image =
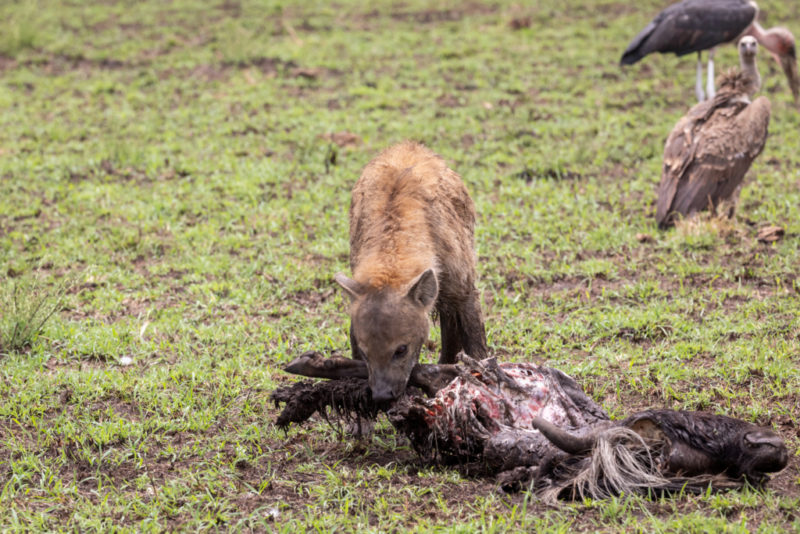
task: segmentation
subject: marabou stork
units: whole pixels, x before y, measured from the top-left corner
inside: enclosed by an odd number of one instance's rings
[[[661,182],[659,186],[656,218],[660,227],[669,227],[677,216],[689,216],[696,212],[709,208],[713,209],[734,196],[752,162],[763,150],[768,133],[771,107],[768,99],[762,96],[751,102],[751,98],[761,85],[755,61],[758,44],[753,36],[745,36],[738,42],[741,70],[723,76],[719,92],[711,99],[698,103],[676,124],[665,144]]]
[[[780,65],[786,76],[796,104],[800,102],[800,79],[798,71],[794,37],[788,29],[779,27],[764,30],[757,21],[758,7],[753,0],[683,0],[664,9],[632,40],[621,58],[621,65],[633,64],[652,52],[673,53],[680,57],[697,51],[698,56],[695,92],[699,101],[705,100],[702,84],[702,69],[701,52],[708,49],[708,68],[707,87],[708,98],[714,98],[714,52],[717,45],[736,41],[744,35],[751,35],[765,48],[769,51]]]

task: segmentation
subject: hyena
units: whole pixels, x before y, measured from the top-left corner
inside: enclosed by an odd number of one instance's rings
[[[475,215],[474,204],[458,174],[448,168],[441,157],[419,143],[407,141],[387,149],[365,167],[352,192],[350,212],[350,261],[352,279],[339,272],[334,278],[351,297],[350,336],[353,358],[366,360],[373,400],[384,401],[396,398],[404,392],[412,369],[418,363],[421,348],[428,338],[430,313],[435,309],[440,321],[442,344],[439,363],[455,363],[457,354],[462,350],[475,358],[486,358],[487,352],[486,336],[476,284],[474,237]]]

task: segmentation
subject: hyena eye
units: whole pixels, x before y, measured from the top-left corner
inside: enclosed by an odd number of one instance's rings
[[[407,345],[400,345],[395,351],[393,355],[393,359],[398,359],[403,357],[406,355],[407,351]]]

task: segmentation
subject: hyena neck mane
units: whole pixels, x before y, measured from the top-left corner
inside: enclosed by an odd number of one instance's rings
[[[431,231],[429,191],[430,185],[425,183],[418,174],[421,170],[417,166],[404,169],[388,168],[386,172],[394,175],[368,196],[363,196],[360,202],[370,224],[356,224],[351,239],[351,261],[354,279],[365,286],[378,290],[385,288],[404,289],[414,279],[428,269],[438,270],[436,246]]]
[[[367,257],[354,269],[353,278],[377,297],[388,291],[397,293],[407,289],[410,283],[426,270],[430,269],[437,271],[433,258],[422,256],[410,256],[402,254],[384,254],[378,252]]]

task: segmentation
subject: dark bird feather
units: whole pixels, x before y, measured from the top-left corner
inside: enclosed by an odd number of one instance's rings
[[[676,216],[687,216],[704,209],[713,208],[732,197],[753,161],[763,150],[767,137],[771,108],[769,100],[762,96],[751,103],[747,96],[751,82],[739,72],[723,75],[720,90],[714,98],[695,105],[675,126],[665,144],[661,182],[658,189],[657,222],[661,228],[673,225]]]
[[[742,34],[755,19],[757,8],[747,0],[685,0],[669,6],[657,15],[631,42],[623,54],[620,63],[624,65],[633,64],[652,52],[673,53],[679,56],[709,49],[720,44],[732,41]]]

